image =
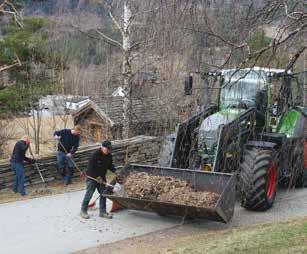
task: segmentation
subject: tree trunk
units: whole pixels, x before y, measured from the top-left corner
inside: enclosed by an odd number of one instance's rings
[[[205,76],[203,79],[203,107],[205,108],[210,104],[211,90],[209,88],[209,81],[208,76]]]
[[[304,77],[303,75],[303,103],[304,107],[307,107],[307,83],[306,79],[307,73],[303,73]],[[306,49],[304,52],[303,60],[304,59],[303,61],[304,65],[304,70],[306,70],[307,58],[306,50],[307,51]],[[307,39],[305,36],[304,42],[305,40],[305,45],[307,45]]]
[[[33,125],[31,122],[31,127],[33,131],[34,140],[35,148],[35,153],[38,154],[39,154],[40,150],[40,132],[41,126],[42,114],[40,109],[34,110],[33,108],[32,110],[32,117]]]
[[[132,100],[131,96],[132,92],[132,83],[131,76],[132,78],[131,61],[131,49],[130,34],[131,10],[126,0],[124,6],[124,18],[123,41],[123,48],[124,54],[122,74],[123,76],[123,88],[125,96],[124,95],[123,108],[123,138],[129,138],[131,133],[130,131],[131,127],[132,109]]]

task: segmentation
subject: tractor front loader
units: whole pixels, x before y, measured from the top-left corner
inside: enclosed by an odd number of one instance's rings
[[[172,158],[169,166],[177,168],[186,168],[216,172],[231,173],[237,174],[238,178],[237,190],[241,193],[241,205],[247,209],[261,211],[269,209],[274,204],[278,183],[288,186],[303,186],[307,184],[307,171],[304,166],[304,148],[306,144],[304,138],[304,127],[306,119],[306,111],[299,103],[299,86],[295,83],[292,75],[279,69],[253,68],[254,69],[232,70],[225,70],[220,73],[209,74],[219,79],[219,91],[216,106],[210,107],[178,126]]]
[[[240,193],[241,205],[247,209],[258,211],[263,211],[271,208],[275,200],[278,184],[289,186],[304,186],[307,182],[307,143],[304,138],[304,128],[306,120],[306,111],[300,104],[300,88],[294,81],[293,76],[283,70],[260,68],[255,67],[251,69],[235,70],[225,70],[219,73],[206,74],[220,82],[212,82],[218,84],[215,104],[206,108],[178,126],[175,136],[170,138],[167,145],[167,153],[170,157],[164,156],[160,166],[128,165],[121,173],[124,178],[131,172],[146,172],[153,175],[176,177],[191,182],[196,191],[206,191],[218,193],[220,197],[214,208],[205,208],[160,201],[114,195],[110,193],[106,196],[126,208],[156,212],[161,215],[174,215],[184,217],[193,217],[219,221],[227,223],[233,216],[237,193]],[[170,153],[170,145],[173,138],[174,147]]]

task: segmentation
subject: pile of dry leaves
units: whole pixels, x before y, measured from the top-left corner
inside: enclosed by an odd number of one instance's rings
[[[197,192],[188,182],[174,177],[166,176],[157,176],[151,175],[145,172],[131,172],[125,180],[124,184],[124,188],[127,195],[134,198],[154,200],[198,207],[213,208],[219,199],[219,195],[215,193],[202,191]]]

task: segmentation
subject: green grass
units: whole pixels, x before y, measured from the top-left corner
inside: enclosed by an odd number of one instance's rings
[[[160,254],[203,254],[208,253],[212,254],[229,253],[227,254],[247,253],[251,254],[258,253],[264,254],[279,253],[307,253],[307,218],[287,223],[280,223],[248,227],[210,233],[197,234],[186,237],[178,238],[172,242],[171,242],[169,247],[159,251]]]

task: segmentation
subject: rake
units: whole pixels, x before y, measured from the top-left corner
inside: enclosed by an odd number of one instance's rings
[[[29,147],[29,151],[33,160],[34,160],[34,162],[36,169],[38,172],[40,176],[40,179],[41,177],[43,184],[44,182],[45,187],[47,187],[46,182],[42,174],[36,161],[34,158],[34,156],[32,152],[30,145]]]
[[[101,180],[100,181],[97,179],[87,175],[84,176],[95,181],[100,184],[103,184],[113,189],[114,189],[115,185],[110,184],[105,182]],[[88,208],[92,208],[95,207],[97,200],[100,198],[100,194],[93,202],[88,205]],[[81,170],[72,158],[70,158],[76,169],[81,173],[84,173]],[[67,153],[67,151],[63,144],[59,141],[58,141],[62,148],[64,149],[65,153]],[[119,191],[121,188],[123,193],[124,191],[121,186],[118,191]],[[108,190],[105,190],[101,195],[106,194],[104,193]]]
[[[106,193],[107,189],[103,192],[103,193],[96,197],[96,198],[93,202],[88,205],[88,208],[92,208],[95,207],[97,201],[100,197],[100,195],[102,195]],[[105,182],[106,186],[113,188],[111,189],[114,189],[114,186],[110,184],[106,183]]]
[[[114,185],[107,183],[103,181],[98,181],[97,179],[93,178],[93,180],[97,181],[98,183],[103,184],[111,188],[112,188],[114,193],[121,193],[121,195],[125,195],[125,191],[123,187],[119,184],[115,183]],[[107,188],[106,190],[97,197],[96,197],[94,201],[88,205],[88,208],[92,208],[95,207],[97,201],[100,197],[100,195],[102,195],[106,193],[107,192]],[[93,177],[89,177],[91,180],[92,178]]]

